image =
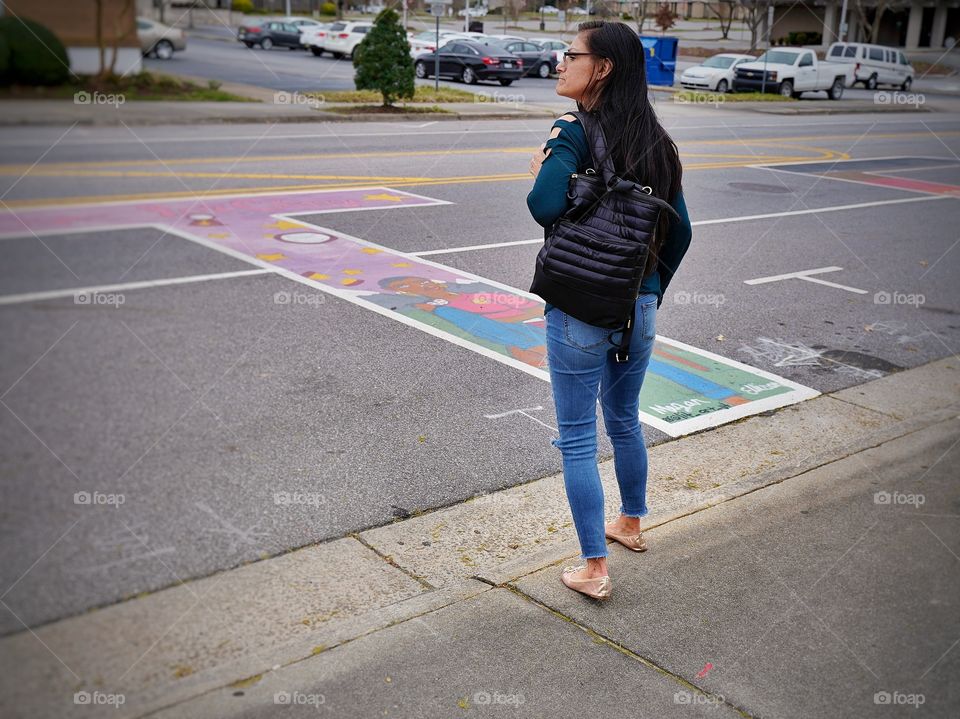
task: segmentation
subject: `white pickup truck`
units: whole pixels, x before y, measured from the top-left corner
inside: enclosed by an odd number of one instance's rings
[[[786,97],[798,98],[804,91],[826,91],[830,99],[839,100],[842,96],[844,88],[852,86],[855,79],[855,73],[851,65],[819,61],[814,51],[804,48],[779,48],[769,50],[755,61],[741,64],[736,69],[732,87],[734,91],[759,90],[778,93]]]

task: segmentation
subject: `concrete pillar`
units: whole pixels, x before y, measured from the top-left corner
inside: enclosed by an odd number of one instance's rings
[[[931,48],[938,49],[942,48],[944,41],[947,16],[947,7],[943,4],[938,4],[935,8],[931,32]]]
[[[839,10],[837,2],[827,2],[824,12],[824,20],[822,32],[822,40],[821,47],[826,48],[832,43],[838,41],[839,29],[839,25],[838,20]]]
[[[923,10],[922,3],[914,1],[911,4],[909,15],[905,49],[911,50],[919,48],[919,38],[922,20]]]

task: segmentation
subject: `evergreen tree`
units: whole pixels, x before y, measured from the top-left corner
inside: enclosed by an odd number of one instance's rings
[[[415,75],[411,49],[397,12],[387,8],[378,14],[371,29],[355,49],[352,63],[356,69],[355,84],[358,90],[370,89],[380,91],[383,97],[383,106],[390,106],[397,98],[413,98],[415,89]]]

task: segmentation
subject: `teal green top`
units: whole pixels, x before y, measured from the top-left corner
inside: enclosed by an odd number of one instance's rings
[[[570,175],[589,163],[591,155],[585,132],[579,121],[558,120],[552,125],[561,129],[559,135],[546,141],[546,148],[551,148],[550,154],[543,162],[532,189],[527,196],[527,205],[534,219],[543,227],[548,227],[561,217],[567,208],[566,194]],[[657,307],[661,304],[666,289],[688,248],[692,237],[692,229],[681,189],[670,203],[680,216],[680,222],[671,217],[669,232],[660,251],[657,270],[643,280],[638,292],[658,294]],[[554,305],[546,303],[544,313]]]

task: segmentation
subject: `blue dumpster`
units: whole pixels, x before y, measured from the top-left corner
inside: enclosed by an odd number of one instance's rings
[[[647,80],[649,85],[673,86],[676,66],[678,38],[669,36],[639,36],[644,52]]]

